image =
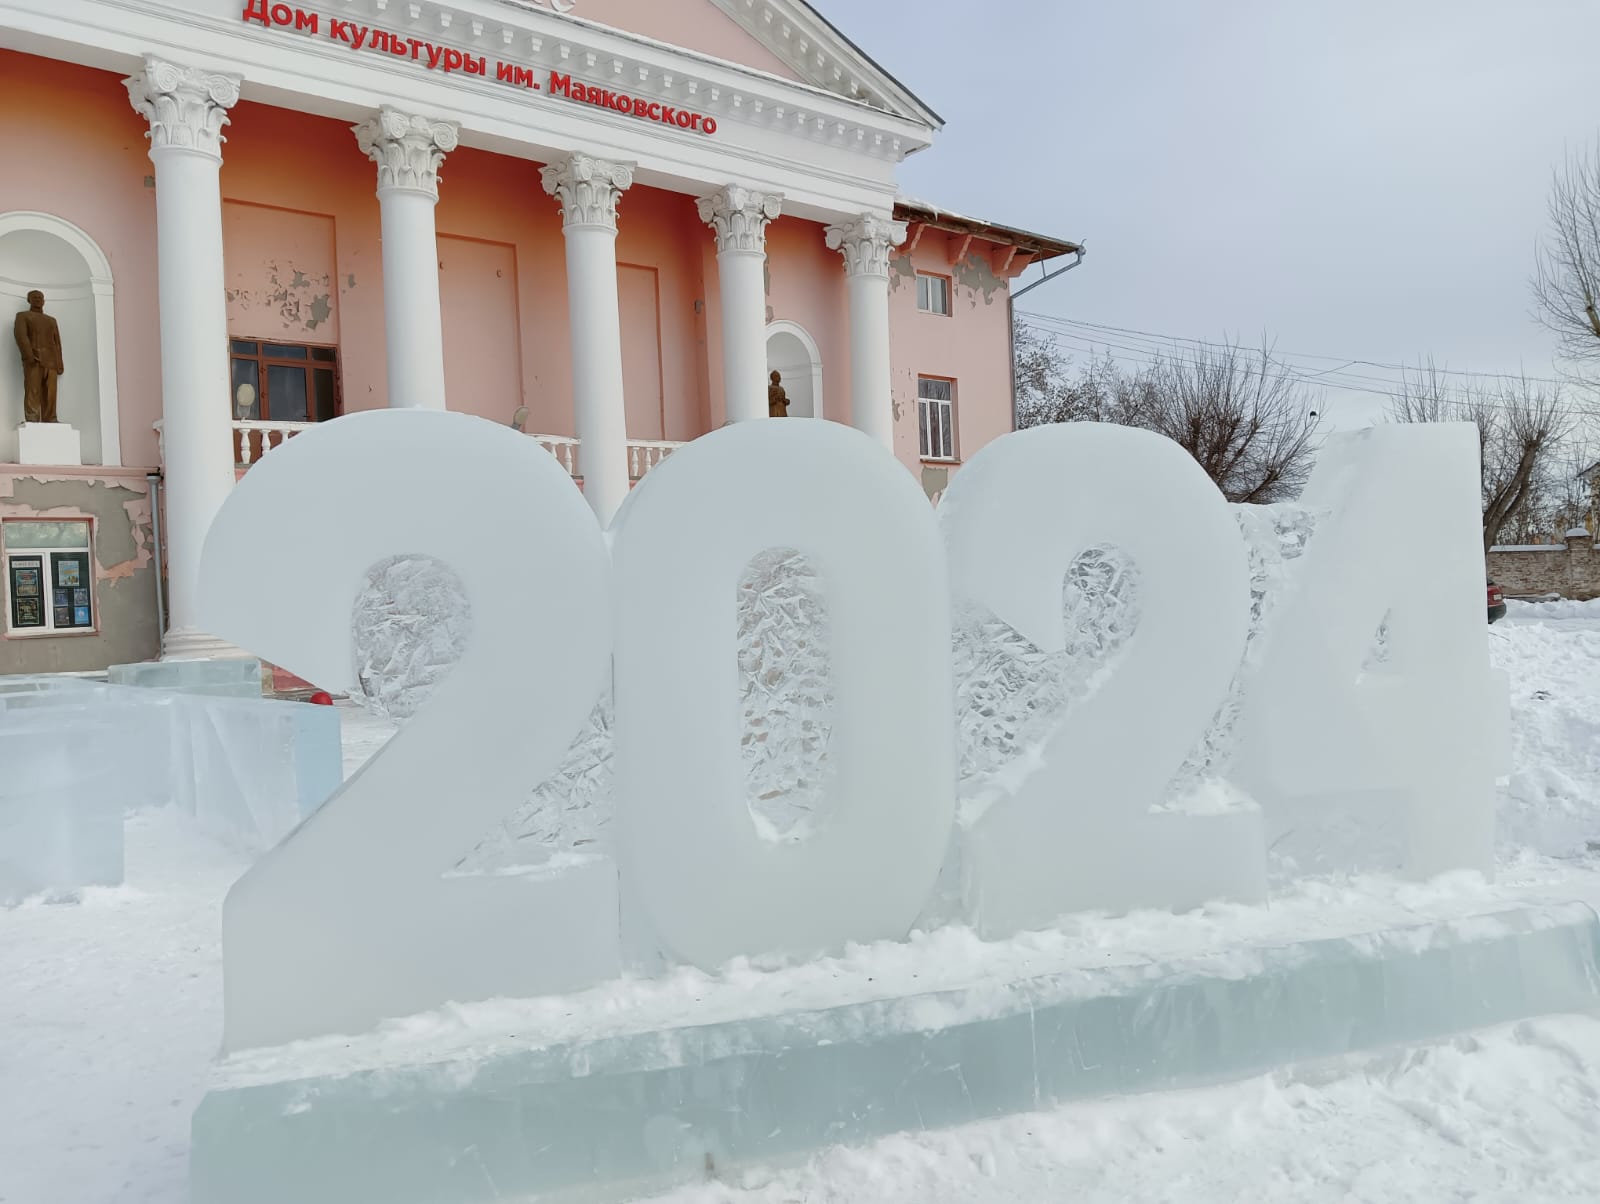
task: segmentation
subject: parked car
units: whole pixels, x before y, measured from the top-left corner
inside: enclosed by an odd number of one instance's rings
[[[1503,592],[1491,579],[1487,584],[1488,622],[1492,624],[1506,615],[1507,608]]]

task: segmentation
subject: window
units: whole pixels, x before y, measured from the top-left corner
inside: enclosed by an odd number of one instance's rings
[[[947,316],[951,315],[951,281],[949,277],[919,273],[916,276],[918,309],[923,312]]]
[[[954,415],[954,382],[948,379],[918,377],[918,410],[921,458],[925,460],[956,460]]]
[[[90,535],[91,520],[8,520],[0,524],[0,555],[4,558],[7,627],[14,634],[42,634],[72,631],[94,631],[95,621]]]
[[[233,418],[237,421],[262,421],[278,423],[304,423],[330,420],[338,415],[341,407],[337,348],[234,339],[230,341]]]

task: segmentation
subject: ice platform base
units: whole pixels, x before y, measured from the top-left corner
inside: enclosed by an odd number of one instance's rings
[[[1429,1040],[1471,1028],[1600,1006],[1599,921],[1587,905],[1562,902],[1466,916],[1374,933],[1224,950],[1179,962],[1075,966],[1042,976],[893,999],[861,999],[827,1008],[652,1029],[647,1015],[595,1020],[611,1030],[541,1041],[537,1030],[478,1032],[424,1045],[372,1036],[247,1052],[225,1063],[194,1118],[192,1168],[193,1204],[348,1204],[353,1200],[438,1204],[516,1200],[618,1201],[741,1165],[794,1162],[824,1147],[1044,1108],[1073,1099],[1200,1085],[1292,1063]]]

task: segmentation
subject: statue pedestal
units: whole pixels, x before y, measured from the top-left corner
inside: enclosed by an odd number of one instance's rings
[[[80,433],[73,427],[64,423],[25,422],[18,427],[18,463],[25,465],[82,465]]]

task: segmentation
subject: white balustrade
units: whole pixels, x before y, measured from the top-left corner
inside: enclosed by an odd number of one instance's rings
[[[237,465],[248,466],[267,452],[300,432],[311,428],[315,424],[308,422],[286,422],[247,420],[237,420],[232,423]]]
[[[309,422],[285,422],[250,420],[236,420],[231,423],[233,433],[234,459],[236,467],[246,467],[258,460],[268,451],[280,445],[289,438],[314,426]],[[164,464],[165,458],[164,421],[158,420],[151,424],[158,438],[158,448]]]
[[[312,427],[315,423],[248,420],[235,420],[231,424],[233,430],[235,462],[238,467],[247,467],[291,437]],[[636,482],[684,443],[677,441],[649,440],[629,440],[627,444],[628,471],[630,480]],[[580,440],[574,436],[533,434],[533,438],[548,450],[571,476],[581,477],[579,458]],[[163,422],[158,420],[152,424],[159,441],[163,436]]]
[[[579,441],[576,437],[537,434],[533,436],[548,451],[557,459],[570,475],[575,477],[579,475],[577,460]]]
[[[637,440],[628,440],[628,447],[630,480],[637,481],[679,447],[684,445],[680,442]]]
[[[652,440],[628,440],[627,447],[629,480],[636,482],[679,447],[683,446],[683,442]],[[578,463],[580,440],[574,437],[542,434],[532,436],[554,455],[567,471],[576,477],[581,476]]]

